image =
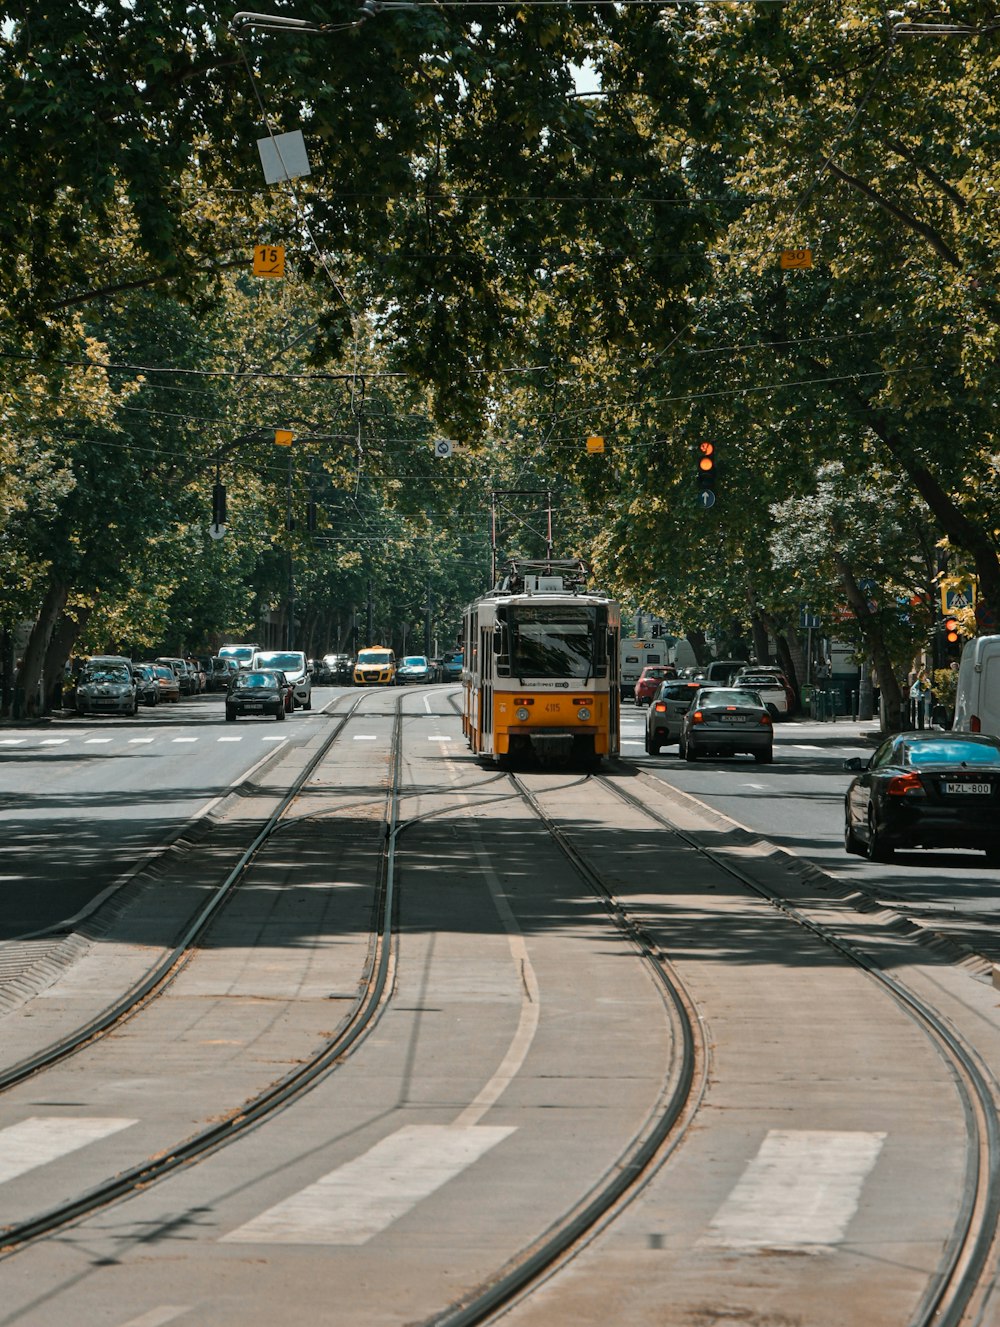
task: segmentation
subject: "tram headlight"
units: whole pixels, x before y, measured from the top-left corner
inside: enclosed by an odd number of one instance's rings
[[[516,712],[516,716],[519,721],[527,721],[530,716],[530,712],[526,707],[521,707]]]
[[[578,710],[578,718],[582,721],[590,720],[591,715],[591,711],[588,707],[583,707]]]

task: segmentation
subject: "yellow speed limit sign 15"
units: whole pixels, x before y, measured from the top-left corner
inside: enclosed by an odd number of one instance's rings
[[[282,278],[284,274],[285,254],[283,246],[269,245],[259,245],[254,247],[253,254],[253,274],[258,277],[275,278]]]

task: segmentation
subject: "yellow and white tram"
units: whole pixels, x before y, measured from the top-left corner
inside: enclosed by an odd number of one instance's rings
[[[619,657],[620,611],[618,603],[599,591],[587,591],[587,570],[580,562],[550,560],[513,562],[494,590],[471,603],[464,611],[463,729],[472,752],[499,761],[533,755],[542,760],[566,760],[592,765],[619,752]]]

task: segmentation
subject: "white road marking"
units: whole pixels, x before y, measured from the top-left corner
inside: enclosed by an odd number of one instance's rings
[[[109,744],[112,739],[110,738],[103,737],[101,738],[89,738],[85,740],[85,744]]]
[[[820,1253],[839,1242],[857,1208],[863,1183],[876,1163],[886,1135],[880,1132],[794,1131],[772,1130],[711,1222],[710,1233],[700,1243],[736,1249],[796,1249]]]
[[[106,1117],[31,1117],[0,1131],[0,1183],[4,1182],[129,1127],[136,1123],[134,1119]]]
[[[644,745],[644,741],[633,739],[629,739],[625,738],[627,739],[622,739],[622,745],[642,746]]]
[[[190,1306],[162,1305],[147,1312],[122,1324],[121,1327],[163,1327],[189,1311]]]
[[[0,740],[0,745],[7,746],[11,746],[23,744],[27,740],[23,738],[4,738]]]
[[[793,749],[815,751],[819,751],[823,749],[821,746],[807,744],[793,743],[788,745]]]
[[[424,706],[427,713],[429,716],[432,712],[431,709],[430,700],[429,696],[425,696],[423,699]]]
[[[236,735],[234,736],[220,736],[218,739],[219,742],[238,742],[242,740],[242,736]]]
[[[53,739],[42,739],[40,744],[42,745],[51,746],[65,744],[69,740],[62,738],[57,738]]]
[[[767,785],[765,785],[753,782],[746,782],[742,785],[756,790],[767,790]]]
[[[427,740],[434,741],[449,742],[454,739],[448,735],[427,735]]]
[[[128,739],[128,744],[149,744],[153,743],[154,739],[153,737],[142,737],[138,738],[134,738]]]
[[[222,1238],[224,1242],[330,1245],[359,1245],[367,1242],[515,1131],[512,1127],[463,1127],[412,1124],[385,1138],[359,1157],[341,1167]]]
[[[193,743],[197,741],[198,737],[178,737],[172,739],[172,743]]]
[[[360,741],[374,741],[378,740],[376,735],[355,735],[353,740]]]
[[[261,739],[264,741],[277,742],[281,742],[287,740],[284,736],[277,735],[273,736],[265,736]]]

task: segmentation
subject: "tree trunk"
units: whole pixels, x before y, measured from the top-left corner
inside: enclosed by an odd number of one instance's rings
[[[46,591],[30,634],[23,658],[18,668],[15,683],[13,711],[15,717],[36,716],[41,712],[42,706],[39,699],[39,686],[43,679],[43,667],[50,638],[55,625],[68,600],[69,587],[61,582],[50,582]]]
[[[53,628],[45,655],[43,669],[46,691],[46,711],[61,705],[62,683],[66,664],[75,643],[93,612],[93,607],[89,605],[77,609],[72,613],[64,611]]]
[[[759,611],[751,610],[751,629],[753,645],[753,653],[754,661],[761,664],[770,664],[769,637],[768,628]]]
[[[700,666],[706,665],[711,659],[704,632],[700,630],[694,630],[686,632],[686,637],[692,648],[695,655],[696,663]]]

